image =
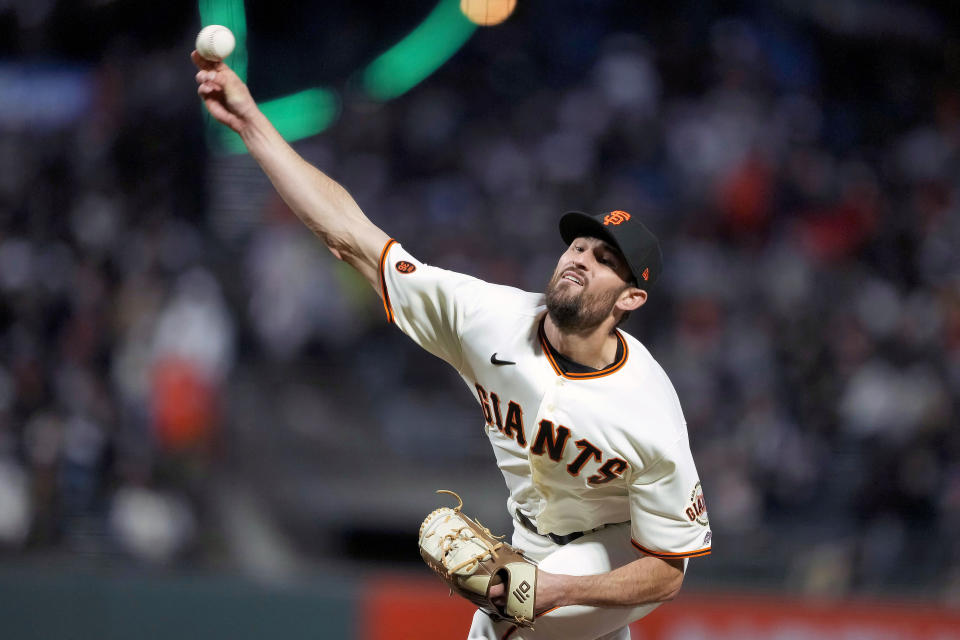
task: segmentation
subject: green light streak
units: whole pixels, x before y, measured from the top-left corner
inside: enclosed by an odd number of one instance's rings
[[[460,12],[458,0],[442,0],[425,20],[403,40],[372,62],[363,73],[363,86],[371,97],[383,101],[398,97],[421,82],[449,59],[469,38],[477,27]]]
[[[434,72],[459,50],[477,28],[459,11],[459,0],[441,0],[424,21],[402,40],[372,62],[362,73],[362,84],[368,95],[377,100],[386,101],[404,94]],[[290,142],[321,133],[339,117],[340,103],[336,93],[329,89],[313,88],[261,103],[260,108],[286,140]],[[219,24],[228,27],[236,37],[236,48],[226,61],[242,80],[246,81],[248,65],[247,32],[244,0],[197,0],[201,25]],[[206,135],[211,145],[221,152],[244,153],[246,149],[239,136],[210,118]]]
[[[339,101],[335,93],[325,89],[315,88],[278,98],[261,104],[260,109],[273,124],[283,138],[290,142],[318,134],[330,126],[339,114]],[[247,150],[240,137],[229,129],[217,124],[218,143],[223,150],[232,153],[242,153]]]
[[[225,26],[233,32],[236,40],[234,52],[224,60],[237,74],[240,78],[246,81],[248,61],[248,51],[246,46],[247,34],[244,0],[199,0],[199,10],[201,26],[206,26],[214,24]]]

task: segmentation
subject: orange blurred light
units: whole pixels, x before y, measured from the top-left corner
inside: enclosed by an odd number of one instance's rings
[[[178,452],[202,447],[210,442],[217,425],[217,396],[215,387],[206,379],[193,362],[177,357],[166,357],[155,363],[152,373],[152,401],[154,433],[163,451]]]
[[[463,14],[470,20],[476,24],[483,26],[490,26],[498,24],[504,21],[512,14],[516,6],[517,0],[460,0],[460,8]]]

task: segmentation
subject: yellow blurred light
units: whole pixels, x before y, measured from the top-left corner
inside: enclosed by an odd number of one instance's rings
[[[460,8],[463,14],[471,21],[482,26],[490,26],[498,24],[507,19],[513,12],[516,6],[517,0],[460,0]]]

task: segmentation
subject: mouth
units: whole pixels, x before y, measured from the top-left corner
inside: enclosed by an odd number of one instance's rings
[[[561,280],[569,281],[581,287],[585,285],[584,279],[575,272],[571,270],[568,270],[563,272],[561,276]]]

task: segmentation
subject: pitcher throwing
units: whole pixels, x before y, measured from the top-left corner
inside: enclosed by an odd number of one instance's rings
[[[286,203],[338,258],[355,268],[381,297],[387,318],[414,341],[455,368],[479,403],[484,427],[509,490],[507,507],[514,521],[512,544],[538,564],[535,574],[535,620],[532,628],[477,610],[468,638],[582,640],[630,638],[628,625],[679,593],[689,558],[710,554],[712,534],[679,400],[666,374],[640,342],[617,328],[627,314],[642,308],[661,270],[661,251],[656,237],[628,210],[594,215],[572,212],[560,217],[559,232],[566,245],[543,295],[494,284],[422,263],[368,219],[345,189],[297,155],[260,111],[243,81],[224,63],[205,60],[193,52],[199,94],[212,116],[238,133]]]

